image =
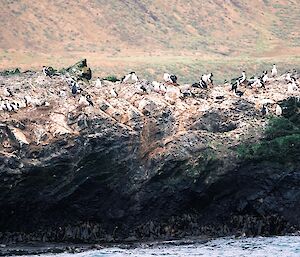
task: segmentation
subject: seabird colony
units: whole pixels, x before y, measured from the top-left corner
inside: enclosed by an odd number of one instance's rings
[[[138,93],[145,94],[152,91],[166,96],[170,98],[174,96],[178,98],[191,97],[195,96],[191,91],[192,87],[206,89],[213,86],[213,73],[210,73],[201,75],[199,81],[190,85],[187,84],[182,86],[178,85],[178,77],[174,74],[164,73],[162,77],[162,82],[156,81],[150,82],[146,80],[140,80],[135,71],[131,71],[115,83],[134,83]],[[256,90],[261,89],[266,90],[265,84],[271,81],[268,75],[268,71],[264,71],[261,75],[251,77],[247,79],[246,71],[243,71],[241,76],[231,79],[229,90],[234,92],[236,96],[241,97],[243,96],[247,88]],[[2,91],[3,98],[0,94],[0,111],[15,112],[20,108],[24,108],[30,105],[37,107],[51,105],[45,100],[32,99],[32,96],[27,95],[22,99],[18,101],[13,101],[12,98],[14,94],[13,90],[9,88],[4,88]],[[70,89],[70,93],[75,99],[79,94],[79,98],[78,102],[79,106],[94,106],[91,95],[87,94],[82,88],[79,79],[72,77],[67,73],[65,76],[65,81]],[[297,81],[298,75],[297,71],[293,69],[293,72],[288,72],[281,77],[288,83],[287,92],[290,93],[299,92],[299,85]],[[45,77],[51,77],[59,74],[52,74],[49,67],[43,66],[42,71]],[[273,80],[279,75],[275,63],[271,71],[271,75]],[[269,113],[267,103],[263,103],[261,110],[262,115],[265,116]],[[115,87],[110,88],[110,95],[113,99],[118,97],[118,93]],[[105,80],[98,77],[95,83],[95,87],[102,87],[102,82]],[[277,103],[275,114],[279,116],[282,115],[282,108]],[[61,90],[58,94],[62,97],[67,97],[67,93]],[[240,90],[243,85],[244,91]]]

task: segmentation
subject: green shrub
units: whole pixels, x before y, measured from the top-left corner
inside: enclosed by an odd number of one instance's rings
[[[268,126],[264,133],[265,137],[259,143],[251,144],[244,144],[240,145],[237,149],[238,156],[243,160],[268,161],[274,161],[283,163],[286,162],[298,160],[300,161],[300,116],[299,118],[300,100],[291,97],[280,104],[284,109],[283,117],[274,117],[270,118]]]
[[[111,81],[112,82],[116,82],[120,80],[116,77],[117,76],[111,75],[106,77],[105,76],[104,80]]]

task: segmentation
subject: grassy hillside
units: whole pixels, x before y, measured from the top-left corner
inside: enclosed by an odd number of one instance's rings
[[[123,1],[119,0],[106,1],[102,0],[80,0],[74,1],[56,0],[40,1],[18,0],[1,1],[0,20],[1,24],[0,31],[0,68],[19,66],[25,68],[36,68],[44,64],[62,66],[70,64],[82,57],[87,57],[100,75],[111,72],[121,73],[133,68],[138,70],[142,67],[147,67],[146,76],[155,74],[157,68],[177,71],[183,74],[208,68],[215,68],[225,76],[224,67],[241,60],[248,63],[247,67],[254,70],[264,62],[267,66],[275,60],[292,65],[300,63],[297,58],[300,54],[300,0],[284,0],[270,1],[266,0],[242,1],[230,0],[226,1],[218,0],[201,1],[193,0],[172,0],[168,1],[156,0]]]

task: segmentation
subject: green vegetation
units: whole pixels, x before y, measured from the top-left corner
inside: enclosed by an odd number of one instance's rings
[[[15,69],[6,70],[2,71],[0,71],[0,75],[4,76],[15,75],[16,75],[21,73],[19,68],[15,68]]]
[[[113,82],[119,81],[119,80],[116,76],[112,75],[108,76],[102,79]]]
[[[237,150],[239,157],[244,160],[267,161],[274,161],[284,163],[291,161],[300,160],[300,116],[299,112],[300,108],[300,101],[296,98],[290,98],[280,104],[284,109],[283,117],[271,118],[268,125],[267,129],[265,131],[265,135],[264,139],[260,142],[255,144],[244,144],[239,146]]]

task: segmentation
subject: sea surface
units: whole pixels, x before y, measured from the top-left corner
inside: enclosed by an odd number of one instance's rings
[[[115,257],[161,257],[189,257],[198,256],[221,257],[235,257],[239,256],[256,257],[273,257],[277,256],[284,257],[300,257],[300,236],[282,236],[284,237],[254,238],[235,239],[233,238],[222,238],[204,242],[188,242],[184,243],[180,242],[168,242],[153,244],[143,244],[136,248],[127,248],[119,247],[107,248],[100,250],[86,252],[74,254],[66,253],[54,255],[38,255],[45,257]]]

